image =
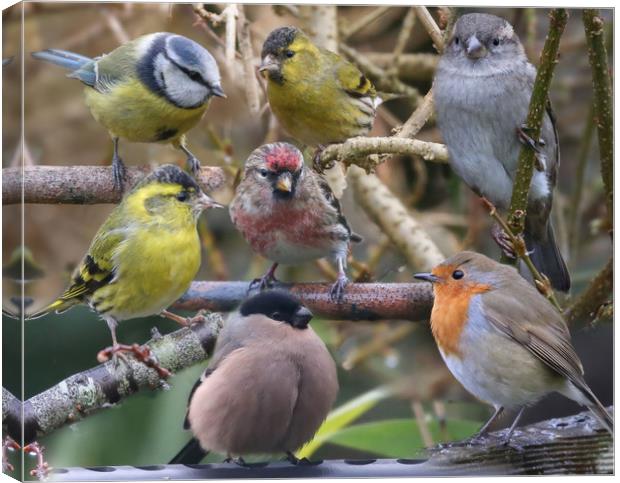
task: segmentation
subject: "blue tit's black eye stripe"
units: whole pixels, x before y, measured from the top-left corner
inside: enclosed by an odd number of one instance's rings
[[[210,89],[212,88],[207,81],[202,77],[201,73],[187,68],[181,65],[177,62],[172,59],[168,54],[166,50],[164,50],[163,53],[167,60],[168,60],[176,67],[180,70],[192,80]]]

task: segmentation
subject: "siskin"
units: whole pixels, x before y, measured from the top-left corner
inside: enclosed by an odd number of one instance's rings
[[[118,321],[159,314],[180,322],[185,320],[164,310],[185,292],[199,269],[201,258],[201,247],[196,225],[199,216],[204,209],[221,206],[206,195],[189,175],[176,166],[164,164],[137,184],[114,210],[97,232],[84,258],[73,274],[71,284],[60,297],[43,309],[29,316],[28,319],[38,318],[51,312],[61,313],[80,303],[88,304],[108,325],[111,332],[114,352],[121,350],[115,334]]]
[[[56,64],[72,71],[68,76],[79,80],[85,84],[85,98],[94,118],[108,130],[114,143],[114,152],[112,161],[115,187],[122,190],[125,168],[118,151],[119,137],[132,142],[153,143],[168,143],[186,153],[188,165],[194,174],[200,169],[200,163],[185,145],[184,134],[198,123],[205,113],[212,96],[226,97],[221,87],[219,70],[215,60],[207,50],[197,43],[183,36],[160,32],[146,35],[125,43],[110,53],[93,59],[66,51],[51,49],[33,53],[33,57]]]
[[[318,147],[332,143],[344,142],[348,138],[365,135],[372,129],[378,100],[374,86],[359,70],[356,66],[331,51],[318,47],[311,42],[305,34],[295,27],[282,27],[270,32],[262,48],[260,72],[267,80],[267,95],[272,111],[285,129],[297,140],[307,145]]]

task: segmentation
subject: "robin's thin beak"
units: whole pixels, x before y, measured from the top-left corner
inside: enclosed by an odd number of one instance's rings
[[[467,55],[470,59],[479,59],[487,55],[487,50],[485,46],[479,41],[475,35],[472,35],[468,40],[466,45],[467,45],[466,51]]]
[[[272,54],[268,54],[262,59],[262,63],[259,67],[259,72],[262,74],[266,72],[270,74],[279,72],[280,68],[279,64],[275,58]]]
[[[211,94],[214,96],[222,98],[227,98],[227,96],[224,92],[221,86],[222,85],[216,85],[211,88]]]
[[[414,278],[425,281],[433,283],[439,282],[441,279],[431,273],[416,273],[415,275],[414,273]]]
[[[290,193],[292,190],[292,175],[288,172],[283,172],[278,178],[275,187],[276,190],[285,193]]]
[[[201,193],[196,201],[195,205],[201,210],[212,208],[224,208],[224,205],[220,204],[204,193]]]
[[[294,327],[301,328],[305,328],[313,317],[313,313],[307,308],[302,306],[298,310],[294,316],[293,323]]]

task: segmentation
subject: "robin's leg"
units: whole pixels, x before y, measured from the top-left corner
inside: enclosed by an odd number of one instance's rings
[[[172,320],[185,327],[188,327],[192,325],[205,322],[207,320],[204,315],[205,311],[201,309],[194,317],[183,317],[173,313],[166,310],[163,310],[160,314],[160,316]]]
[[[188,167],[192,173],[192,174],[197,175],[200,171],[200,162],[188,148],[181,142],[179,145],[179,149],[185,153],[188,159],[186,160]]]
[[[119,154],[118,150],[119,138],[114,136],[113,141],[113,150],[112,167],[114,182],[114,189],[122,193],[123,189],[124,182],[126,179],[126,168]]]
[[[336,281],[332,286],[330,290],[330,299],[334,302],[341,303],[343,298],[345,286],[349,283],[344,267],[344,261],[342,257],[337,257],[338,271],[338,277]]]
[[[40,480],[45,480],[53,468],[45,461],[44,454],[45,447],[40,445],[37,441],[29,444],[24,447],[24,453],[36,456],[37,460],[36,465],[34,469],[30,471],[30,475],[35,477]]]
[[[490,427],[504,411],[504,407],[500,406],[495,408],[495,412],[491,417],[481,428],[471,439],[474,440],[478,439],[485,435],[488,431]]]
[[[125,353],[131,353],[138,361],[155,370],[162,379],[169,378],[172,374],[169,370],[161,366],[152,353],[149,347],[136,344],[119,344],[116,335],[116,329],[118,322],[109,316],[106,320],[111,331],[113,346],[101,350],[97,355],[98,362],[103,363],[112,358],[117,364],[119,359],[126,363],[128,363]]]
[[[270,287],[275,283],[279,282],[278,281],[275,276],[275,272],[279,264],[274,262],[271,267],[263,277],[255,279],[251,282],[249,287],[248,292],[252,290],[257,288],[261,291]]]
[[[513,422],[504,438],[504,445],[508,445],[516,427],[526,407],[522,407],[517,414]]]

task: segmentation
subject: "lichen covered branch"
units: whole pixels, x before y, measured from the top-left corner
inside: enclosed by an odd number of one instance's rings
[[[564,314],[568,323],[585,322],[590,323],[601,316],[601,310],[611,303],[613,292],[613,258],[610,258],[606,265],[590,283],[586,289],[577,299],[574,304],[567,309]]]
[[[597,10],[587,8],[583,13],[583,22],[585,27],[589,59],[592,71],[592,81],[594,92],[594,106],[595,120],[598,130],[599,147],[601,162],[601,172],[605,190],[608,218],[608,227],[612,228],[613,212],[613,103],[612,86],[604,35],[604,23]]]
[[[525,122],[527,133],[532,139],[539,139],[543,122],[548,106],[548,93],[557,60],[560,40],[567,21],[567,13],[565,9],[554,9],[549,13],[550,21],[549,31],[544,45],[540,60],[529,106],[528,116]],[[512,195],[508,222],[515,235],[520,235],[524,230],[528,197],[534,166],[536,153],[530,146],[524,145],[520,151]]]

